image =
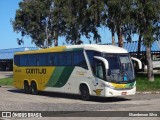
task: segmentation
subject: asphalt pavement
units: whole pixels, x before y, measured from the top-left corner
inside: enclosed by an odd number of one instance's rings
[[[64,117],[69,115],[71,119],[76,119],[76,117],[81,120],[83,119],[88,120],[89,117],[94,117],[92,120],[113,120],[111,119],[118,120],[134,120],[136,119],[141,120],[145,119],[146,120],[154,119],[155,120],[159,120],[159,117],[147,117],[147,119],[143,117],[142,118],[129,116],[124,118],[125,117],[120,117],[116,116],[117,112],[115,112],[115,116],[111,118],[105,117],[100,117],[100,115],[105,116],[106,113],[107,115],[107,111],[118,111],[121,113],[129,111],[131,115],[136,112],[137,114],[140,110],[146,114],[151,113],[156,114],[160,117],[160,112],[155,112],[160,110],[160,94],[138,94],[131,96],[114,97],[110,98],[93,97],[90,101],[83,101],[79,99],[77,95],[64,94],[60,93],[48,92],[42,92],[37,95],[35,95],[25,94],[23,90],[19,90],[15,88],[11,87],[0,87],[0,111],[8,111],[6,112],[15,111],[21,111],[22,113],[26,111],[40,112],[40,113],[44,111],[47,113],[49,110],[52,113],[48,115],[56,116],[57,115],[59,120],[68,119],[70,118]],[[55,119],[55,117],[50,117],[45,119],[51,119]],[[68,113],[64,113],[63,111],[68,111]],[[43,118],[36,118],[37,119],[41,120]],[[88,117],[85,118],[84,115],[87,115]],[[59,111],[58,115],[56,111]],[[93,114],[92,111],[96,111]],[[19,119],[19,116],[15,118]],[[90,115],[88,116],[87,111]],[[99,116],[99,118],[95,117]],[[98,111],[100,112],[95,113]],[[35,118],[32,118],[34,120]],[[24,118],[27,119],[29,118]]]

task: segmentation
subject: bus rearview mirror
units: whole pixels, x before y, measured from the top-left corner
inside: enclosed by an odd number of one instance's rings
[[[139,59],[132,57],[131,58],[131,59],[137,62],[140,70],[141,68],[142,70],[142,63]]]
[[[109,65],[107,60],[105,58],[97,56],[94,56],[94,58],[99,60],[103,61],[103,62],[105,65],[105,69],[109,69]]]

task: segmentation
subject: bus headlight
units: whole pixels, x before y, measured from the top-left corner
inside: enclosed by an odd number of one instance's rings
[[[106,87],[113,89],[116,87],[112,86],[108,83],[106,83],[105,86]]]

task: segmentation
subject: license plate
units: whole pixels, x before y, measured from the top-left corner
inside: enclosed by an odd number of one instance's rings
[[[122,92],[121,95],[126,95],[128,93],[126,92]]]

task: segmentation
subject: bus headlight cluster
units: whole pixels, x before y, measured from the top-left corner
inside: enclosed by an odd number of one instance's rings
[[[105,86],[106,87],[113,89],[116,87],[112,86],[108,83],[106,83]]]

